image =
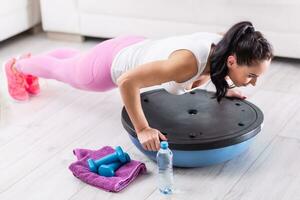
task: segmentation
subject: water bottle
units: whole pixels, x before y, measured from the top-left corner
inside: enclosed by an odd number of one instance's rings
[[[158,187],[160,192],[164,194],[171,194],[173,191],[173,159],[173,155],[172,151],[168,148],[168,142],[164,141],[163,140],[160,144],[160,148],[161,147],[156,156],[158,168]]]

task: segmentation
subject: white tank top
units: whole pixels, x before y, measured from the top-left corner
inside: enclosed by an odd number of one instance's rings
[[[190,79],[182,83],[178,83],[174,81],[167,82],[162,84],[162,87],[167,91],[172,94],[180,95],[188,91],[186,88],[191,86],[191,85],[199,76],[203,71],[205,67],[208,57],[212,43],[217,44],[221,40],[222,36],[214,33],[199,32],[194,34],[170,37],[161,39],[148,39],[129,46],[121,50],[115,57],[112,63],[111,72],[112,79],[115,84],[118,78],[124,73],[129,70],[139,66],[146,63],[159,60],[165,60],[175,51],[181,49],[185,49],[191,51],[197,59],[198,71],[196,75]]]

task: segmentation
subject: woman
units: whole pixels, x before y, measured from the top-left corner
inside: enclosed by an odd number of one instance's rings
[[[14,98],[18,100],[28,100],[28,94],[35,94],[39,92],[38,77],[54,79],[68,83],[76,88],[93,91],[105,91],[118,87],[120,91],[125,107],[133,124],[140,142],[145,149],[154,151],[159,149],[159,138],[163,140],[167,139],[160,131],[150,127],[143,112],[140,101],[140,89],[156,85],[162,85],[169,93],[180,95],[192,88],[200,86],[211,79],[216,88],[216,100],[220,101],[225,96],[245,98],[241,93],[232,89],[226,80],[231,80],[236,87],[251,85],[255,86],[257,79],[267,70],[273,56],[271,46],[258,30],[256,32],[251,22],[244,21],[234,25],[222,36],[210,33],[198,33],[153,40],[137,36],[124,36],[104,41],[89,51],[82,53],[76,50],[64,49],[59,49],[52,52],[34,56],[26,56],[17,60],[13,58],[7,62],[5,67],[7,76],[9,93]]]

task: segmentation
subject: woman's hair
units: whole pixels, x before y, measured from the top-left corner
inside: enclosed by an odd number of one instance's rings
[[[211,79],[214,84],[216,88],[216,92],[215,97],[220,102],[222,98],[226,95],[227,91],[230,87],[225,79],[228,74],[227,59],[229,55],[235,55],[237,59],[237,64],[250,66],[261,61],[270,59],[273,57],[272,48],[270,44],[263,36],[260,31],[255,31],[252,23],[247,21],[243,21],[236,24],[231,27],[225,34],[218,44],[216,44],[210,58],[211,67],[210,72]]]

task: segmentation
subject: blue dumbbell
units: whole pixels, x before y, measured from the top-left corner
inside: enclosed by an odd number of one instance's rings
[[[89,159],[87,161],[90,171],[97,173],[98,167],[104,164],[108,164],[112,163],[116,161],[120,161],[121,163],[125,163],[127,159],[125,154],[120,146],[117,146],[114,153],[108,155],[101,158],[97,160]]]
[[[125,152],[126,158],[126,162],[124,163],[119,162],[115,162],[110,164],[105,164],[101,165],[98,169],[98,174],[102,176],[109,177],[111,177],[115,175],[115,171],[124,164],[130,162],[131,160],[128,154],[126,153]]]

